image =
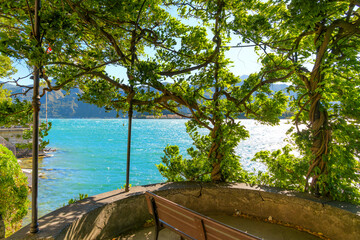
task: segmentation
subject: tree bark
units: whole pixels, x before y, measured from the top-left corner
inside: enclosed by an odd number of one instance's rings
[[[322,83],[324,77],[322,72],[325,55],[330,43],[332,34],[336,26],[335,23],[326,28],[322,22],[318,24],[314,45],[318,45],[315,64],[311,73],[309,81],[305,82],[310,98],[309,120],[312,133],[311,135],[312,141],[311,151],[313,156],[306,176],[305,192],[309,190],[317,195],[320,195],[321,187],[318,181],[320,176],[325,176],[327,173],[327,163],[324,156],[328,153],[328,146],[330,142],[331,131],[328,127],[328,117],[327,110],[321,104],[322,95],[321,94]],[[309,181],[311,177],[310,190],[309,187]],[[317,41],[321,41],[320,45]],[[325,195],[323,191],[322,195]]]
[[[211,178],[212,182],[220,182],[224,181],[223,174],[222,176],[221,169],[221,163],[223,158],[223,154],[220,151],[220,149],[222,138],[219,126],[215,126],[212,131],[211,134],[213,141],[211,148],[210,148],[208,157],[211,162],[212,162],[212,166],[213,168],[211,172]]]
[[[327,163],[324,157],[328,152],[328,146],[330,142],[331,131],[328,128],[328,115],[326,109],[322,109],[321,104],[321,94],[316,91],[319,88],[317,83],[321,82],[321,76],[318,76],[316,83],[310,85],[315,86],[310,92],[315,93],[310,96],[310,105],[309,118],[312,134],[312,142],[311,151],[313,155],[306,177],[306,182],[305,191],[309,190],[319,196],[322,187],[318,184],[319,177],[327,174]],[[311,177],[311,182],[309,187],[309,181]]]

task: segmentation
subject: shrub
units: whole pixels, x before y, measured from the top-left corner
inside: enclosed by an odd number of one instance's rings
[[[0,145],[0,208],[0,214],[5,223],[6,233],[6,237],[10,235],[21,227],[22,218],[27,214],[28,207],[29,203],[27,196],[29,190],[27,184],[27,179],[25,175],[22,171],[15,157],[12,152],[5,147]]]

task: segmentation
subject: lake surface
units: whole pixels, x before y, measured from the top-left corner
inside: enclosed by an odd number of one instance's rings
[[[49,147],[57,150],[42,160],[39,165],[39,173],[44,176],[39,179],[39,197],[38,201],[39,215],[41,216],[62,206],[71,198],[78,197],[79,193],[86,194],[90,196],[120,188],[125,184],[126,177],[127,123],[127,119],[52,119],[52,128],[47,138],[50,142]],[[178,119],[133,119],[130,183],[134,186],[167,181],[160,174],[155,165],[160,163],[164,148],[168,145],[178,145],[182,154],[186,155],[186,149],[192,146],[192,141],[186,132],[185,124],[186,120]],[[249,130],[251,136],[248,140],[241,142],[235,152],[240,156],[243,167],[248,170],[265,170],[262,164],[249,161],[257,151],[264,150],[275,150],[285,145],[284,139],[287,131],[291,125],[287,124],[288,120],[282,120],[279,126],[273,127],[259,124],[252,120],[241,120],[242,124]],[[25,223],[29,222],[28,218]]]

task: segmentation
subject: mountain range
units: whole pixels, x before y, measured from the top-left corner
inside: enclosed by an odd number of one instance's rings
[[[47,107],[48,111],[47,116],[49,118],[116,118],[116,111],[107,111],[103,108],[100,108],[94,105],[82,102],[78,100],[79,96],[82,92],[78,89],[72,89],[69,94],[62,90],[49,92],[47,95]],[[3,88],[12,91],[12,93],[19,93],[23,90],[21,88],[11,84],[4,84]],[[46,97],[44,95],[41,99],[41,103],[40,118],[45,118]],[[274,91],[279,91],[283,90],[288,86],[285,84],[273,84],[271,88]],[[21,100],[26,100],[31,101],[32,95],[32,91],[29,91],[26,96],[20,95],[19,98]],[[149,114],[134,113],[134,118],[142,118]],[[121,118],[127,115],[119,113]],[[244,75],[240,77],[243,79],[248,76]],[[167,111],[163,113],[169,114]],[[185,114],[187,113],[185,110]]]
[[[72,89],[69,94],[62,90],[49,92],[47,93],[47,100],[48,118],[116,118],[116,111],[112,111],[108,112],[104,108],[100,108],[94,105],[82,102],[78,100],[79,96],[81,93],[79,89]],[[46,112],[46,98],[44,95],[40,101],[41,103],[40,118],[45,118]],[[5,84],[3,88],[10,90],[14,93],[19,93],[23,90],[19,87],[15,86],[11,84]],[[25,95],[18,95],[19,100],[25,100],[32,101],[32,91],[30,91]]]

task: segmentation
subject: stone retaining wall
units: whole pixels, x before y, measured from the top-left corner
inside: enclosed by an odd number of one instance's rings
[[[2,128],[1,126],[0,131],[0,144],[4,145],[6,145],[1,143],[1,138],[5,139],[8,143],[8,145],[12,145],[14,147],[9,148],[9,146],[5,146],[8,148],[12,151],[17,158],[21,158],[30,157],[32,156],[32,150],[27,148],[19,148],[15,146],[18,144],[27,144],[32,142],[32,139],[23,139],[23,134],[24,130],[29,130],[29,128],[18,128],[14,127],[10,128]]]
[[[80,202],[59,209],[39,219],[40,232],[32,235],[28,233],[29,226],[25,227],[7,239],[110,239],[130,230],[141,227],[150,218],[144,196],[144,191],[152,191],[166,198],[205,215],[214,213],[233,214],[236,209],[243,213],[265,218],[271,217],[276,220],[302,226],[313,231],[320,232],[333,239],[355,239],[360,236],[360,207],[349,204],[316,199],[306,194],[293,193],[274,188],[260,187],[253,187],[243,184],[216,184],[194,183],[166,183],[146,186],[132,187],[127,194],[122,190],[113,191],[90,197]]]
[[[8,141],[15,145],[16,144],[26,144],[32,140],[27,140],[23,139],[23,131],[29,128],[0,128],[0,136],[1,136]]]

